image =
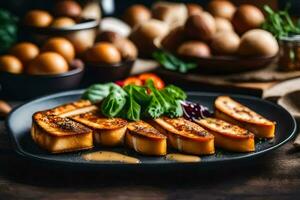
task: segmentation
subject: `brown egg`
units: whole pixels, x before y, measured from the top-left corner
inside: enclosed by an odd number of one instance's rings
[[[57,17],[59,18],[55,18],[51,24],[51,27],[60,28],[65,27],[69,27],[75,25],[76,23],[72,18],[66,17]]]
[[[75,50],[71,42],[68,40],[64,38],[60,37],[55,37],[57,38],[52,38],[48,39],[44,45],[43,44],[42,50],[43,52],[50,51],[55,52],[63,56],[68,63],[71,63],[75,56]]]
[[[25,65],[27,64],[36,57],[39,53],[39,49],[35,44],[27,42],[23,42],[15,45],[11,48],[10,53],[15,56]]]
[[[232,31],[234,31],[234,29],[230,21],[224,18],[216,17],[215,16],[215,20],[217,32]]]
[[[203,8],[199,5],[194,3],[187,3],[186,5],[188,12],[188,16],[201,14],[203,12]]]
[[[197,41],[187,41],[180,45],[178,49],[177,48],[177,53],[182,56],[193,57],[208,57],[211,55],[210,50],[210,49],[205,43]]]
[[[215,33],[216,31],[216,27],[214,18],[208,13],[206,12],[204,12],[198,15],[193,15],[189,17],[185,24],[185,30],[188,36],[193,39],[197,39],[205,41],[209,41]]]
[[[22,73],[23,69],[23,66],[20,60],[14,56],[10,55],[4,55],[0,57],[0,71],[3,71],[17,74]]]
[[[29,74],[36,75],[37,75],[58,74],[67,72],[69,67],[65,59],[60,54],[53,52],[46,52],[37,56],[30,64],[27,71]]]
[[[46,27],[50,25],[53,19],[51,15],[46,11],[40,10],[30,10],[25,16],[24,23],[27,25],[39,27]]]
[[[130,6],[125,12],[123,17],[124,21],[132,27],[133,27],[142,23],[149,20],[151,17],[151,11],[146,7],[144,5],[136,4],[137,5]]]
[[[55,4],[54,11],[52,12],[54,12],[56,16],[62,16],[74,18],[79,16],[81,14],[82,10],[81,6],[75,1],[71,0],[62,0]]]
[[[105,42],[100,42],[98,43],[97,43],[90,49],[86,52],[86,60],[89,62],[94,62],[110,64],[115,64],[120,62],[121,60],[121,55],[117,48],[111,43]]]
[[[236,7],[229,1],[225,0],[212,0],[209,4],[208,6],[208,10],[213,16],[218,17],[224,18],[230,20],[231,20],[233,16],[235,11],[236,11]]]
[[[259,28],[264,21],[264,16],[260,9],[252,5],[244,4],[245,5],[241,5],[235,13],[232,20],[232,23],[235,29],[238,34],[242,34],[251,29]]]
[[[223,32],[219,32],[216,34],[214,36],[210,45],[213,50],[214,53],[221,55],[227,55],[236,53],[239,47],[240,41],[240,39],[238,35],[232,31],[225,31]]]

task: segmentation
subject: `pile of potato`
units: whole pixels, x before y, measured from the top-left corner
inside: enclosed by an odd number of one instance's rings
[[[190,4],[163,2],[158,2],[153,5],[151,10],[142,5],[133,5],[126,10],[123,19],[127,23],[133,28],[130,38],[136,45],[141,55],[149,56],[158,48],[162,48],[181,56],[194,57],[209,57],[213,55],[218,55],[259,56],[272,56],[277,54],[279,48],[276,39],[268,32],[260,28],[265,19],[261,10],[253,5],[244,4],[237,7],[229,1],[225,0],[213,0],[208,4],[206,12],[199,4]]]

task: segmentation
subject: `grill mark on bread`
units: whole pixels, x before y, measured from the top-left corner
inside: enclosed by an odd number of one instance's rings
[[[149,124],[143,121],[139,121],[135,122],[130,122],[127,127],[129,131],[133,134],[137,135],[138,136],[146,137],[154,139],[166,139],[167,137],[159,132],[158,130],[153,127]]]

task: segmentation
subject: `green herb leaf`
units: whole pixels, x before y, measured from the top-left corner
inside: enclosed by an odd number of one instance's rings
[[[153,53],[153,58],[158,62],[166,69],[174,71],[178,71],[182,73],[185,73],[197,67],[197,64],[195,63],[190,62],[186,62],[178,58],[172,54],[168,52],[164,51],[157,51]]]
[[[134,97],[134,86],[132,85],[128,85],[130,86],[126,87],[126,91],[128,95],[127,94],[127,99],[126,104],[124,109],[121,113],[120,116],[127,119],[134,121],[136,121],[140,120],[141,107],[136,101]]]
[[[291,18],[288,12],[289,7],[287,6],[284,10],[275,12],[269,6],[265,5],[264,9],[267,14],[265,22],[262,24],[262,28],[270,32],[278,39],[294,34],[299,34],[300,32],[300,28],[295,25],[291,19]]]
[[[108,117],[116,117],[119,113],[124,107],[126,103],[126,97],[120,93],[116,91],[112,91],[103,101],[101,105],[101,110],[102,114]]]
[[[187,97],[186,93],[183,90],[176,86],[173,85],[169,85],[162,90],[164,90],[173,98],[179,100],[185,100]]]
[[[0,53],[2,53],[6,51],[16,42],[17,38],[17,24],[18,20],[17,17],[16,17],[7,11],[2,9],[0,9]]]
[[[119,86],[114,83],[107,83],[103,84],[96,84],[92,85],[83,93],[82,98],[82,99],[86,99],[91,101],[93,103],[97,103],[101,101],[110,94],[110,93],[115,91],[116,92],[120,93],[120,94],[125,96],[126,94],[126,92]]]

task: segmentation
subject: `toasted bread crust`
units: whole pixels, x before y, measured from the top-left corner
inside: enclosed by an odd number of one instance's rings
[[[154,140],[163,140],[167,138],[166,136],[162,134],[156,129],[149,124],[143,121],[138,121],[136,122],[130,122],[127,127],[131,134],[133,134],[139,137],[143,137]]]
[[[217,132],[225,136],[234,138],[241,139],[246,138],[244,139],[250,138],[254,138],[254,134],[247,130],[236,125],[231,124],[222,120],[214,118],[204,118],[206,119],[195,120],[196,123],[200,125],[204,128],[210,132],[211,131]]]
[[[186,120],[182,118],[172,119],[166,117],[162,117],[148,122],[152,125],[162,133],[168,137],[168,142],[173,148],[177,149],[182,152],[198,155],[206,155],[215,153],[214,142],[214,136],[204,129],[198,125],[190,121]]]
[[[46,114],[42,112],[38,112],[33,115],[33,123],[34,123],[41,129],[46,133],[53,136],[59,137],[75,135],[78,135],[86,133],[93,131],[83,125],[73,121],[67,118],[62,118],[57,116],[51,115],[46,115]]]
[[[162,117],[154,120],[158,124],[169,132],[171,132],[174,134],[178,135],[179,137],[183,137],[187,139],[190,139],[202,141],[213,139],[213,135],[212,135],[207,131],[198,125],[190,121],[183,118],[176,118],[172,119],[167,117]]]
[[[215,108],[221,112],[222,112],[237,120],[242,122],[251,123],[259,125],[272,125],[275,123],[268,120],[262,116],[258,114],[249,108],[235,101],[228,96],[219,96],[215,101]]]
[[[195,120],[195,122],[199,124],[215,136],[215,145],[222,148],[230,151],[241,152],[250,152],[255,150],[254,134],[247,130],[219,119],[211,118],[204,118],[206,119]]]
[[[45,111],[45,114],[48,115],[62,115],[69,112],[86,107],[91,106],[92,106],[92,103],[90,101],[86,100],[78,100],[78,101],[67,103],[56,107]]]
[[[40,121],[33,120],[31,131],[31,135],[33,140],[42,148],[52,153],[60,153],[76,151],[93,148],[93,138],[92,131],[87,128],[82,129],[77,127],[72,128],[70,127],[67,128],[67,133],[61,134],[56,133],[56,131],[61,131],[60,128],[56,129],[56,127],[48,129],[44,124],[39,123]],[[72,123],[67,126],[73,126],[74,124]],[[76,133],[72,134],[71,130]],[[62,129],[65,131],[65,128]],[[79,130],[81,131],[76,131]]]
[[[88,112],[90,113],[86,113],[70,117],[70,118],[91,128],[96,129],[100,129],[109,130],[118,129],[126,126],[127,125],[127,121],[121,118],[107,118],[95,112]]]

